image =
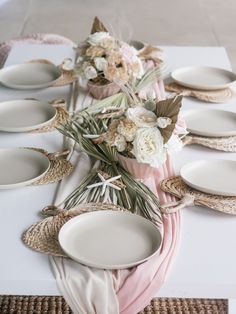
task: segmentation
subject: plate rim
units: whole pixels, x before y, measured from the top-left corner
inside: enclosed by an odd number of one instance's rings
[[[2,127],[0,124],[0,131],[3,132],[8,132],[17,133],[26,132],[38,129],[47,125],[51,123],[56,117],[57,112],[55,107],[53,107],[50,103],[46,101],[42,101],[35,99],[36,100],[24,99],[16,99],[14,100],[1,101],[0,104],[0,108],[2,103],[21,102],[19,101],[32,102],[36,102],[40,104],[43,104],[48,105],[48,108],[52,108],[53,112],[54,110],[54,115],[48,120],[42,123],[31,126],[25,127]]]
[[[195,189],[204,193],[213,195],[222,196],[232,197],[236,196],[236,190],[234,194],[218,191],[214,189],[202,188],[195,184],[190,182],[183,174],[183,170],[184,172],[188,166],[189,167],[197,163],[204,162],[210,163],[211,164],[215,162],[234,163],[235,163],[236,166],[236,161],[234,160],[228,159],[230,160],[224,159],[198,159],[187,163],[181,167],[180,171],[180,175],[183,181],[189,186]]]
[[[101,210],[97,210],[95,211],[83,213],[74,217],[69,220],[63,225],[59,231],[58,236],[58,241],[60,246],[67,256],[68,256],[75,261],[87,266],[96,268],[101,269],[110,269],[114,270],[117,269],[121,269],[133,267],[142,263],[148,260],[156,254],[160,249],[162,244],[163,238],[161,232],[153,222],[139,215],[126,211]],[[137,219],[141,219],[147,223],[152,225],[156,230],[158,234],[159,238],[159,245],[152,254],[141,260],[131,263],[126,264],[106,265],[97,263],[89,262],[88,260],[84,259],[79,259],[75,257],[66,250],[65,249],[61,243],[62,241],[63,231],[64,233],[66,228],[67,228],[81,218],[81,214],[83,217],[97,215],[102,215],[100,214],[122,215],[135,215]]]
[[[47,164],[46,170],[45,170],[38,176],[32,179],[27,180],[16,183],[8,184],[0,184],[0,190],[12,189],[22,187],[27,186],[37,181],[44,176],[47,171],[49,170],[50,166],[50,161],[48,157],[44,154],[41,152],[30,148],[18,147],[15,147],[11,148],[0,148],[0,155],[3,150],[8,151],[13,151],[22,150],[29,151],[42,156],[46,161],[47,159],[48,166]]]
[[[235,131],[230,131],[214,133],[210,132],[204,133],[206,132],[201,132],[200,130],[196,132],[197,131],[193,129],[189,129],[187,124],[186,117],[189,114],[191,114],[191,112],[202,112],[211,111],[218,112],[216,111],[223,112],[235,115],[236,118],[236,112],[220,109],[209,108],[205,108],[203,109],[189,109],[182,112],[183,118],[185,119],[187,127],[187,130],[192,134],[197,135],[214,138],[217,137],[223,137],[236,136],[236,125],[235,127]]]
[[[1,85],[12,89],[23,90],[29,90],[46,88],[52,85],[60,78],[62,74],[62,70],[55,65],[53,64],[49,64],[37,62],[27,62],[23,63],[20,63],[7,66],[0,69],[0,83]],[[54,72],[57,72],[58,76],[57,78],[53,80],[46,83],[37,84],[33,85],[25,85],[13,84],[9,84],[4,81],[1,80],[1,75],[8,71],[9,70],[19,67],[28,66],[32,66],[35,65],[41,65],[39,66],[54,68]]]
[[[235,73],[232,71],[222,68],[220,68],[212,66],[203,66],[199,65],[201,66],[186,66],[180,67],[171,72],[171,78],[176,82],[182,86],[183,86],[194,89],[201,90],[206,90],[210,91],[219,90],[227,88],[236,82],[236,73]],[[202,85],[189,84],[184,82],[183,81],[178,79],[175,77],[176,73],[181,72],[185,70],[185,71],[189,69],[197,69],[195,68],[200,68],[213,69],[222,71],[232,74],[230,75],[234,75],[234,79],[232,82],[228,83],[210,86],[203,87]]]

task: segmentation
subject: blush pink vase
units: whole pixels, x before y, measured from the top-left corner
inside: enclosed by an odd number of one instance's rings
[[[120,90],[120,88],[116,83],[112,82],[108,84],[104,85],[97,85],[90,81],[88,81],[87,85],[89,92],[95,99],[99,99],[100,100],[106,98],[115,94],[119,92]]]

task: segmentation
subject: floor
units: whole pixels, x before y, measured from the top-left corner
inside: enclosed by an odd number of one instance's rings
[[[234,69],[236,72],[236,40],[234,40],[236,32],[236,0],[230,0],[122,0],[7,0],[0,0],[4,3],[0,7],[0,40],[2,41],[25,34],[36,32],[47,32],[60,34],[68,37],[76,42],[80,41],[87,35],[90,30],[92,20],[95,15],[99,16],[115,33],[125,39],[132,38],[155,44],[164,45],[218,46],[222,46],[226,47]]]

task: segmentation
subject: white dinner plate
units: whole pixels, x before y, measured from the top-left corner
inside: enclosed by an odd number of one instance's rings
[[[9,66],[4,68],[0,70],[0,83],[5,86],[15,89],[36,89],[45,88],[53,84],[61,75],[61,71],[59,68],[52,64],[35,63],[26,63]]]
[[[61,229],[59,233],[59,242],[62,248],[68,256],[77,261],[88,266],[104,269],[117,269],[128,268],[141,263],[145,261],[155,254],[160,247],[161,243],[161,234],[155,225],[148,220],[140,216],[127,212],[120,212],[104,210],[82,214],[68,221]]]
[[[236,74],[230,71],[223,69],[213,67],[199,66],[193,66],[187,67],[180,68],[172,72],[171,77],[175,81],[181,85],[192,88],[202,90],[214,90],[223,89],[228,87],[236,81]]]
[[[28,185],[36,181],[42,177],[48,169],[50,165],[49,159],[43,154],[37,151],[31,149],[23,148],[10,148],[8,149],[0,149],[0,189],[7,189],[16,188]]]
[[[181,168],[180,174],[184,182],[191,187],[203,192],[211,194],[227,196],[236,196],[236,161],[230,160],[200,160],[188,163]]]
[[[211,109],[198,109],[196,110],[190,110],[183,112],[183,116],[186,122],[187,129],[190,133],[203,136],[214,137],[223,137],[232,136],[236,135],[236,113],[228,111]]]
[[[55,118],[56,114],[56,109],[50,104],[46,102],[42,102],[38,100],[15,100],[11,101],[0,102],[0,131],[13,132],[25,132],[40,128],[48,124]]]

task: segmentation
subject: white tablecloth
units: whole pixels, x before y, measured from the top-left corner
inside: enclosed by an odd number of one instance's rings
[[[180,250],[168,279],[159,292],[158,296],[169,297],[235,297],[236,293],[236,251],[234,250],[236,234],[236,217],[228,216],[200,207],[191,207],[182,212],[182,236]],[[52,203],[56,184],[46,186],[21,188],[16,190],[0,191],[0,209],[1,213],[0,228],[0,246],[1,250],[0,269],[0,294],[53,295],[59,295],[56,283],[50,268],[47,256],[35,252],[25,247],[21,241],[21,234],[29,226],[40,219],[39,212],[41,208]],[[164,47],[166,53],[173,68],[190,65],[210,65],[229,69],[230,65],[224,48],[180,47]],[[22,44],[13,49],[7,61],[7,65],[38,58],[46,58],[58,64],[66,57],[73,57],[73,51],[67,46],[54,46],[26,45]],[[62,137],[57,131],[51,133],[39,134],[0,134],[0,147],[34,146],[44,148],[52,152],[61,149]],[[176,172],[185,162],[201,159],[219,158],[236,160],[236,154],[220,152],[197,146],[188,146],[179,154],[174,157]],[[67,98],[69,93],[69,87],[51,88],[39,91],[13,91],[0,86],[0,101],[28,97],[32,97],[50,100],[54,98]],[[213,104],[203,103],[193,99],[185,98],[183,108],[184,110],[196,108],[215,108],[236,111],[236,99],[226,104]]]

